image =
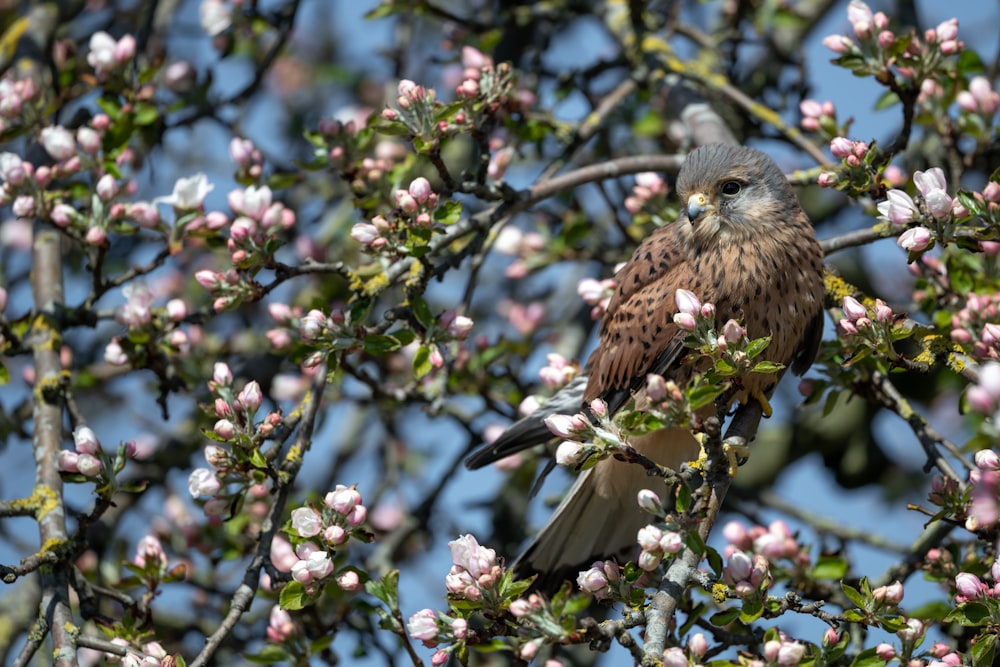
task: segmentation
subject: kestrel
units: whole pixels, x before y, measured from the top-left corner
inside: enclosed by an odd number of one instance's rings
[[[815,358],[823,328],[823,255],[808,219],[781,170],[766,154],[748,147],[714,144],[690,152],[679,173],[676,188],[684,209],[676,221],[655,231],[638,246],[628,263],[616,274],[617,288],[601,323],[599,343],[586,364],[586,374],[563,389],[539,410],[511,426],[495,442],[466,461],[473,469],[553,438],[542,420],[552,413],[577,413],[597,397],[605,400],[612,415],[643,390],[648,373],[659,373],[683,386],[692,370],[682,363],[684,333],[674,323],[676,289],[683,288],[717,307],[717,328],[731,318],[741,319],[750,338],[773,337],[762,358],[790,367],[797,375],[805,371]],[[551,591],[596,560],[612,557],[628,559],[637,555],[636,534],[649,520],[636,504],[637,492],[654,484],[642,466],[608,458],[582,473],[554,514],[514,565],[520,575],[539,574],[535,587]],[[648,458],[673,469],[698,457],[699,445],[686,429],[669,428],[630,438],[630,444]],[[740,392],[732,399],[742,403],[769,398],[782,374],[750,373],[739,379]]]

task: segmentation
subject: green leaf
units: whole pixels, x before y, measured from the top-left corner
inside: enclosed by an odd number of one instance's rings
[[[847,584],[842,582],[841,587],[846,596],[850,599],[853,604],[862,609],[866,608],[867,601],[863,595],[855,588]]]
[[[315,597],[308,595],[303,584],[297,581],[292,581],[285,585],[280,592],[279,601],[281,608],[285,610],[298,610],[303,608],[314,601]]]
[[[786,367],[784,365],[776,362],[768,361],[761,361],[753,367],[752,372],[763,373],[775,373],[780,371]]]
[[[363,347],[366,352],[377,355],[383,353],[398,350],[401,346],[399,342],[395,337],[388,335],[374,334],[366,337],[363,341]]]
[[[887,109],[900,103],[900,99],[896,93],[889,91],[885,91],[876,102],[874,106],[874,110],[879,111]]]
[[[420,324],[429,329],[434,326],[436,321],[426,301],[420,296],[415,294],[410,296],[409,301],[414,314]]]
[[[253,654],[244,654],[244,658],[251,662],[259,664],[267,664],[269,665],[288,660],[289,656],[285,649],[278,645],[268,644],[263,647],[260,652]]]
[[[717,613],[711,616],[709,620],[713,625],[720,626],[725,626],[730,624],[740,616],[740,609],[736,608],[730,608]]]
[[[148,126],[153,124],[159,120],[160,116],[160,111],[154,106],[149,104],[137,103],[134,109],[133,123],[138,126]]]
[[[746,352],[748,358],[752,359],[760,355],[769,345],[771,341],[771,337],[767,336],[750,341],[747,347]]]
[[[266,470],[268,467],[268,462],[260,450],[260,449],[255,447],[251,453],[250,460],[251,464],[257,468]]]
[[[8,369],[0,362],[0,386],[8,384],[10,380],[10,374]]]
[[[430,361],[430,348],[426,345],[419,346],[414,355],[413,364],[414,375],[417,380],[421,379],[430,373],[433,367]]]
[[[383,602],[392,610],[398,609],[399,604],[398,599],[398,588],[399,570],[391,570],[384,575],[379,579],[373,579],[366,582],[365,585],[366,592]]]
[[[690,489],[686,484],[682,483],[678,485],[677,495],[675,503],[676,512],[683,513],[691,506],[692,494]]]
[[[975,667],[989,667],[993,665],[997,642],[997,635],[992,632],[982,632],[976,639],[971,649],[972,665]]]
[[[851,664],[851,667],[881,667],[887,664],[887,662],[877,656],[875,646],[860,652]]]
[[[813,568],[810,576],[814,579],[829,579],[840,580],[846,575],[848,568],[848,564],[844,559],[834,556],[821,556]]]
[[[759,619],[763,613],[763,604],[761,599],[756,596],[744,599],[739,616],[741,622],[748,625]]]
[[[460,202],[452,200],[448,200],[438,205],[433,214],[433,219],[437,222],[443,225],[450,225],[458,222],[461,217],[462,211],[462,206]]]
[[[990,621],[990,610],[986,605],[978,602],[967,602],[960,605],[945,617],[944,622],[953,622],[968,627],[975,627],[983,625]]]

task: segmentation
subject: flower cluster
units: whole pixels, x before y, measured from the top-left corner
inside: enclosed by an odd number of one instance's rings
[[[536,265],[539,261],[540,252],[546,248],[547,240],[543,235],[537,232],[525,232],[511,224],[506,224],[497,234],[493,247],[500,253],[518,258],[506,267],[505,276],[511,279],[519,279],[525,277]]]
[[[963,307],[951,316],[950,339],[970,350],[973,356],[980,360],[996,360],[1000,351],[1000,293],[982,294],[970,292]]]
[[[966,394],[966,400],[971,409],[978,413],[991,418],[996,424],[1000,424],[1000,362],[992,361],[982,365],[979,372],[978,382],[967,389]]]
[[[625,199],[624,204],[627,211],[634,216],[642,214],[652,217],[659,222],[667,222],[660,220],[659,215],[666,206],[666,200],[669,189],[663,177],[653,172],[643,172],[635,175],[635,184],[632,189],[632,194]]]
[[[368,515],[367,507],[363,504],[360,492],[354,487],[339,485],[324,496],[322,507],[318,507],[308,504],[293,510],[286,530],[294,543],[294,558],[286,553],[278,569],[288,568],[294,580],[305,587],[306,594],[314,595],[323,584],[333,581],[344,591],[356,591],[362,584],[358,572],[354,567],[343,568],[337,573],[331,554],[342,548],[352,538],[370,542],[370,536],[363,527]]]
[[[99,77],[104,77],[131,60],[136,55],[136,42],[134,36],[127,34],[118,40],[116,40],[104,31],[98,31],[91,36],[89,43],[89,52],[87,56],[87,61]]]
[[[393,196],[396,206],[388,215],[375,215],[369,222],[357,223],[352,227],[350,234],[353,239],[367,248],[370,252],[383,254],[388,257],[398,257],[414,253],[416,248],[425,246],[430,238],[429,232],[439,229],[438,225],[448,225],[457,221],[462,208],[458,202],[450,201],[439,208],[439,195],[433,191],[430,182],[425,177],[418,177],[411,182],[407,189],[396,189]]]
[[[252,268],[271,258],[276,248],[277,239],[281,233],[295,226],[296,214],[281,203],[273,201],[272,191],[267,185],[258,187],[252,186],[231,191],[227,198],[235,217],[229,225],[229,238],[227,244],[233,266],[243,269]]]
[[[447,661],[451,652],[463,648],[468,631],[467,616],[470,610],[481,609],[494,618],[508,608],[517,619],[532,612],[532,604],[541,608],[545,606],[538,596],[533,596],[530,602],[516,599],[528,586],[527,582],[513,582],[512,574],[503,567],[494,550],[480,545],[473,535],[464,535],[449,543],[453,565],[446,578],[445,585],[456,612],[449,614],[438,613],[430,609],[422,609],[411,616],[407,623],[407,630],[410,636],[431,648],[450,643],[451,645],[436,651],[431,658],[432,665],[442,665]]]
[[[833,102],[829,101],[820,102],[812,99],[806,99],[801,102],[799,107],[802,118],[800,125],[806,132],[817,132],[826,138],[832,138],[841,133],[836,121],[836,110]]]
[[[603,316],[617,288],[617,283],[613,277],[599,281],[592,278],[585,278],[578,283],[577,292],[586,304],[592,306],[590,315],[592,320],[598,320]]]
[[[974,460],[977,467],[969,472],[969,480],[968,503],[965,508],[965,529],[972,531],[988,530],[997,525],[1000,518],[1000,458],[994,450],[987,449],[976,452]]]
[[[547,365],[541,368],[539,372],[539,377],[543,385],[552,389],[558,389],[564,386],[579,375],[580,370],[578,364],[574,362],[570,362],[561,355],[557,353],[549,353],[547,356]]]
[[[989,598],[996,599],[1000,598],[1000,561],[995,560],[989,571],[989,577],[992,581],[992,584],[985,582],[977,575],[969,572],[959,572],[954,578],[955,601],[961,603],[982,598]]]
[[[97,477],[105,467],[102,458],[102,450],[98,439],[93,430],[85,426],[77,426],[73,433],[74,451],[60,450],[58,457],[58,466],[61,471],[71,473],[77,473],[86,477]]]
[[[916,81],[918,85],[940,64],[942,57],[954,55],[961,51],[964,45],[958,38],[958,20],[953,18],[942,22],[934,28],[926,30],[923,35],[896,35],[889,27],[889,18],[882,12],[874,12],[863,0],[851,0],[847,9],[847,18],[851,25],[853,36],[840,34],[829,35],[823,39],[823,45],[840,56],[839,61],[846,66],[852,66],[856,73],[873,74],[888,73],[892,67],[896,74]]]

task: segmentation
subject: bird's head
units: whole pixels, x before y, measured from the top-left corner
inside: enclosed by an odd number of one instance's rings
[[[676,223],[683,225],[681,231],[685,239],[701,250],[725,242],[746,242],[793,219],[799,211],[798,201],[781,171],[771,158],[756,149],[722,144],[711,144],[696,149],[688,155],[678,175],[677,190],[683,207],[681,219]]]

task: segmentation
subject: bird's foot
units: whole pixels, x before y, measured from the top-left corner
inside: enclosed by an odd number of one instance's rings
[[[723,451],[726,457],[728,465],[728,470],[730,477],[734,477],[739,467],[748,461],[750,453],[750,448],[745,439],[739,436],[729,436],[723,442]]]
[[[757,400],[765,417],[769,418],[773,415],[773,410],[766,395],[763,392],[759,391],[753,394],[753,398]]]

